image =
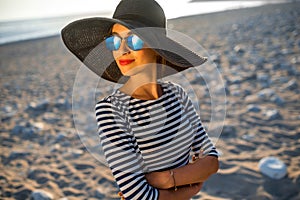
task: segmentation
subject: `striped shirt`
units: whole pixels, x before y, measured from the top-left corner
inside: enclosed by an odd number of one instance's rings
[[[126,199],[158,199],[159,195],[158,190],[147,183],[144,174],[149,172],[160,171],[177,168],[188,164],[190,159],[190,154],[197,154],[202,150],[205,155],[218,155],[217,151],[208,137],[198,115],[195,110],[193,105],[187,95],[181,87],[171,82],[162,82],[161,85],[164,93],[158,99],[152,100],[144,100],[136,99],[118,90],[111,95],[98,102],[95,108],[101,145],[102,145],[107,162],[118,185],[123,194]]]

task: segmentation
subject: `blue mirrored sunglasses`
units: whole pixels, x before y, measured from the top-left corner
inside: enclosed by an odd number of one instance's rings
[[[137,51],[142,49],[144,45],[144,41],[136,35],[134,34],[132,34],[125,38],[122,38],[121,37],[117,35],[113,35],[106,38],[105,37],[106,48],[111,51],[115,51],[119,49],[121,45],[123,39],[126,41],[126,45],[132,50]]]

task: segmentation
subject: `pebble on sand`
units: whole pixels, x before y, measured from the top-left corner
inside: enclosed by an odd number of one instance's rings
[[[34,200],[50,200],[54,199],[53,195],[50,193],[43,190],[34,190],[31,195],[31,198]]]
[[[282,117],[280,113],[277,109],[271,109],[273,110],[268,110],[264,113],[267,118],[269,121],[273,120],[277,120],[282,119]]]
[[[259,162],[259,168],[262,174],[263,174],[273,179],[281,179],[286,176],[287,172],[287,168],[285,164],[280,160],[278,158],[274,157],[270,156],[272,157],[268,157],[262,158]]]
[[[261,109],[259,105],[249,104],[247,107],[248,112],[255,112],[256,113],[261,111]]]

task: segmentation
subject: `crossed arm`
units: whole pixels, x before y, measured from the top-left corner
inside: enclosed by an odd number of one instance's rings
[[[159,200],[170,200],[168,199],[177,200],[187,200],[197,194],[201,189],[204,181],[205,181],[213,174],[217,172],[219,168],[219,164],[217,156],[206,156],[201,158],[194,160],[194,162],[187,165],[172,170],[174,174],[174,178],[171,176],[170,171],[154,172],[149,173],[145,175],[147,180],[150,185],[159,189]],[[174,179],[176,180],[176,186],[181,186],[177,191],[169,189],[175,186],[174,183]],[[121,192],[119,195],[125,200]]]
[[[204,181],[205,181],[213,174],[217,172],[219,168],[219,164],[217,156],[206,156],[201,158],[197,159],[192,163],[172,170],[174,174],[174,178],[171,176],[170,171],[154,172],[149,173],[145,175],[148,183],[154,187],[159,189],[159,200],[170,200],[168,199],[177,200],[187,200],[197,194],[201,189]],[[174,179],[176,180],[176,186],[180,186],[177,191],[170,189],[174,187]],[[122,193],[119,195],[122,196]]]
[[[193,196],[198,193],[202,186],[203,182],[207,180],[211,175],[217,172],[219,167],[218,158],[215,156],[206,156],[196,160],[194,162],[187,165],[179,168],[173,169],[174,177],[176,182],[176,186],[182,186],[189,185],[185,187],[181,187],[176,191],[167,189],[174,187],[174,182],[173,178],[170,173],[170,171],[154,172],[146,174],[146,178],[149,184],[156,188],[158,188],[160,193],[160,200],[169,199],[178,199],[182,200],[191,198]],[[190,184],[194,184],[191,187]]]

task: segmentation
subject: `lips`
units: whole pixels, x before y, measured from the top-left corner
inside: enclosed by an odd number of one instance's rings
[[[134,59],[123,59],[119,60],[120,65],[127,65],[135,61]]]

